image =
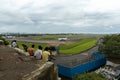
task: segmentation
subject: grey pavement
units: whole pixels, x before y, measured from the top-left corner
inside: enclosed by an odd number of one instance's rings
[[[96,46],[92,48],[87,51],[84,52],[79,54],[73,55],[63,55],[59,54],[56,56],[56,60],[52,61],[55,62],[57,64],[58,64],[69,67],[73,67],[86,62],[93,60],[93,54],[98,51],[98,46]]]

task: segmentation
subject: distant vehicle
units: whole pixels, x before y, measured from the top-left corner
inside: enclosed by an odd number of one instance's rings
[[[69,39],[65,38],[58,38],[59,41],[67,41]]]

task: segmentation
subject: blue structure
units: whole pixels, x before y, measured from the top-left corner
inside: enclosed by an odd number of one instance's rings
[[[107,60],[106,59],[105,55],[98,52],[96,53],[94,53],[93,58],[94,56],[94,60],[91,61],[83,64],[81,64],[77,66],[75,66],[71,68],[61,65],[58,65],[58,73],[64,76],[71,78],[75,77],[75,76],[83,73],[89,71],[93,70],[100,67],[100,66],[105,65]]]

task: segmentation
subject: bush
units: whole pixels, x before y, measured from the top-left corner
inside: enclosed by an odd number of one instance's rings
[[[115,34],[113,35],[107,35],[104,37],[102,42],[99,47],[99,51],[105,54],[109,57],[120,58],[120,35]]]
[[[9,41],[8,41],[4,38],[1,36],[0,35],[0,40],[3,40],[4,41],[4,45],[8,45],[9,43]]]
[[[9,45],[9,41],[5,40],[4,43],[5,45]]]
[[[108,80],[101,74],[97,74],[93,72],[89,73],[85,73],[81,75],[74,78],[73,80]]]

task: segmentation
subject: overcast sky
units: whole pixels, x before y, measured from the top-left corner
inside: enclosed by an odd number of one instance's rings
[[[23,33],[119,33],[120,31],[120,0],[0,0],[0,33],[5,32],[13,32],[18,33],[16,32]]]

